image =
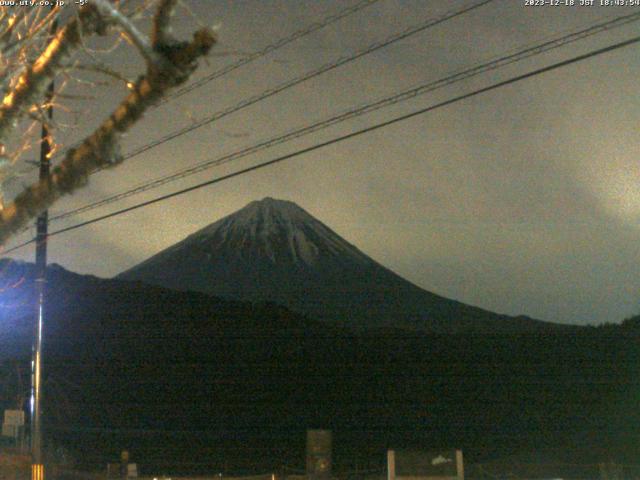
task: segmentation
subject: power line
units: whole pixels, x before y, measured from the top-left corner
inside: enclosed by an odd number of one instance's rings
[[[288,36],[280,39],[273,43],[268,45],[260,50],[250,54],[227,66],[217,70],[190,85],[184,87],[168,95],[153,107],[155,108],[163,105],[172,99],[179,97],[210,82],[230,73],[245,65],[257,60],[286,46],[297,40],[316,32],[336,22],[360,11],[380,1],[381,0],[363,0],[338,12],[337,12],[294,32]],[[69,147],[66,151],[79,146],[79,142]],[[64,155],[64,152],[54,156],[55,159]]]
[[[375,131],[438,109],[517,82],[551,71],[606,53],[626,47],[640,42],[640,35],[627,40],[549,65],[473,91],[391,119],[314,145],[237,171],[223,176],[212,179],[172,193],[86,221],[49,233],[48,238],[80,228],[154,204],[208,186],[300,156],[325,147]],[[5,252],[5,254],[15,251],[19,247],[15,247]],[[36,240],[32,240],[21,245],[26,245]]]
[[[441,79],[424,84],[385,98],[349,110],[315,123],[260,142],[254,145],[212,160],[208,160],[195,165],[141,184],[125,191],[51,217],[50,221],[60,220],[116,202],[123,199],[161,186],[186,177],[272,147],[310,134],[337,124],[415,97],[478,75],[566,45],[596,34],[640,20],[640,12],[622,16],[590,26],[581,30],[524,49],[449,75]]]
[[[411,26],[400,32],[392,35],[381,41],[375,42],[367,47],[352,54],[338,59],[306,73],[299,77],[290,80],[262,92],[225,109],[221,110],[190,125],[170,133],[154,141],[135,149],[124,156],[123,160],[130,159],[165,143],[255,104],[314,78],[352,62],[362,57],[419,33],[490,3],[495,0],[482,0],[469,6],[450,11],[437,17],[429,19],[417,25]],[[97,173],[108,167],[96,169],[93,173]]]
[[[381,41],[375,42],[367,47],[352,54],[338,59],[277,86],[266,90],[225,109],[219,111],[188,126],[165,135],[130,152],[123,157],[123,161],[128,160],[154,148],[239,111],[312,79],[356,60],[362,57],[419,33],[490,3],[495,0],[482,0],[468,6],[449,11],[435,18],[431,18],[420,24],[411,26],[400,32],[392,35]],[[105,166],[95,170],[90,174],[94,174],[109,168]]]
[[[289,36],[281,39],[269,45],[258,51],[251,54],[196,81],[191,84],[176,91],[164,98],[159,105],[161,105],[172,99],[177,98],[200,87],[237,69],[285,46],[297,40],[313,33],[325,27],[357,12],[381,0],[364,0],[335,14],[329,16],[318,22],[312,24],[295,32]]]
[[[30,239],[32,240],[28,240],[1,253],[5,254],[3,255],[9,254],[13,252],[23,248],[35,242],[34,238]]]

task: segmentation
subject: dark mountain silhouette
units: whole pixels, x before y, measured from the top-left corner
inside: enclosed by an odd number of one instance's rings
[[[565,330],[573,327],[539,321],[524,316],[512,317],[497,314],[436,295],[416,286],[374,261],[294,203],[266,198],[251,203],[242,209],[210,225],[118,276],[125,280],[135,280],[184,291],[197,291],[225,297],[251,301],[273,301],[315,319],[348,325],[355,328],[398,327],[437,333],[454,333],[541,332]]]
[[[364,332],[310,320],[272,303],[252,304],[142,284],[77,275],[55,266],[49,269],[45,331],[45,430],[48,443],[67,446],[80,466],[103,468],[107,461],[116,461],[121,449],[129,449],[144,474],[279,471],[281,467],[304,468],[304,431],[308,427],[333,429],[335,471],[383,466],[385,448],[430,449],[444,446],[463,448],[468,463],[550,447],[556,454],[567,451],[572,463],[615,460],[633,463],[639,452],[637,394],[638,330],[634,325],[585,328],[558,334],[439,335],[389,328]],[[27,376],[30,354],[32,265],[0,261],[0,359],[19,358]],[[0,409],[9,403],[15,395],[0,396]]]

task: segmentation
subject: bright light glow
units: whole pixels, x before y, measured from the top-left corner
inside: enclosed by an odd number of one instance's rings
[[[632,171],[625,168],[611,171],[599,182],[594,184],[594,189],[596,194],[602,202],[602,206],[611,214],[623,220],[635,223],[640,219],[640,170]]]
[[[640,225],[640,166],[632,157],[622,145],[616,148],[607,145],[607,149],[594,144],[593,149],[593,155],[585,159],[576,171],[576,175],[582,185],[592,194],[598,205],[606,214],[633,225]]]

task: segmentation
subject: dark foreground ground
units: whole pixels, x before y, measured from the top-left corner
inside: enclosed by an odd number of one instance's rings
[[[334,431],[334,472],[382,471],[386,449],[462,448],[468,464],[501,465],[549,463],[596,467],[601,461],[632,465],[640,459],[640,361],[639,356],[640,322],[632,319],[621,326],[581,329],[570,333],[514,335],[429,335],[388,329],[364,333],[318,323],[271,304],[254,305],[158,288],[56,273],[51,276],[45,359],[45,434],[51,451],[64,452],[76,469],[102,469],[127,448],[143,474],[243,473],[303,471],[306,428],[325,428]],[[4,368],[3,407],[11,406],[16,393],[28,383],[30,325],[18,286],[4,299],[0,345]]]

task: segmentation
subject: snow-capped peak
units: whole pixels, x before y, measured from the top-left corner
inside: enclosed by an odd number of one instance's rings
[[[230,255],[247,259],[257,257],[266,257],[273,263],[291,263],[311,266],[327,257],[342,257],[358,263],[373,261],[303,209],[293,202],[267,197],[261,200],[252,202],[240,210],[204,228],[173,247],[172,251],[191,247],[196,244],[212,253],[207,258],[218,255],[223,248]]]

